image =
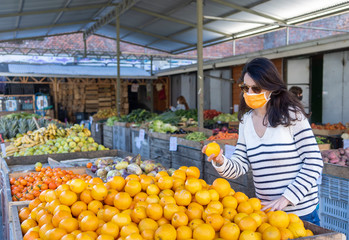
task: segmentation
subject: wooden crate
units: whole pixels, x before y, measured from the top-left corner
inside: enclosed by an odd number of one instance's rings
[[[131,147],[132,151],[130,151],[134,154],[140,154],[142,157],[142,159],[149,159],[150,157],[150,146],[149,135],[147,131],[145,129],[144,138],[142,141],[139,138],[140,133],[140,129],[138,128],[131,128]]]
[[[113,144],[115,148],[123,151],[130,152],[131,152],[132,147],[131,144],[131,133],[130,129],[129,124],[126,123],[116,122],[113,130],[114,136],[114,144]]]
[[[320,144],[318,145],[320,150],[320,151],[327,150],[329,150],[331,148],[331,144]]]
[[[153,133],[149,133],[150,137],[150,159],[152,159],[160,163],[167,168],[171,168],[171,163],[172,155],[169,150],[169,142],[170,136],[169,134],[165,134],[152,132]]]
[[[316,135],[325,136],[329,136],[340,135],[346,131],[347,130],[334,130],[318,129],[312,129],[315,136]]]
[[[103,124],[98,122],[93,121],[91,127],[91,136],[95,141],[96,142],[99,144],[103,144]]]
[[[113,147],[113,136],[114,138],[113,131],[113,126],[108,126],[105,124],[104,123],[103,130],[103,145],[108,148],[112,149]]]

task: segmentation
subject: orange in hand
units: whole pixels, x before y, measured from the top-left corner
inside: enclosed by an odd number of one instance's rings
[[[210,157],[213,153],[216,158],[220,152],[220,150],[221,150],[219,145],[215,142],[211,142],[213,143],[209,143],[206,148],[205,154],[209,157]]]

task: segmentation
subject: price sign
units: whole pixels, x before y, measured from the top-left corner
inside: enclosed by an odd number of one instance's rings
[[[225,145],[225,157],[229,159],[230,159],[235,151],[236,147],[232,145]]]
[[[343,149],[349,148],[349,139],[343,139]]]
[[[98,132],[99,131],[98,124],[97,122],[96,124],[96,132]]]
[[[177,137],[170,137],[170,144],[169,151],[177,151]]]
[[[139,133],[139,137],[140,141],[143,141],[145,136],[145,130],[144,129],[140,129]]]

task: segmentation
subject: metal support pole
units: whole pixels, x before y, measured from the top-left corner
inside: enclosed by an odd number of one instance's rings
[[[286,45],[289,45],[289,27],[287,27],[286,30]]]
[[[116,20],[116,37],[117,43],[116,41],[117,53],[117,74],[116,91],[116,104],[118,116],[120,116],[121,106],[121,88],[120,69],[120,26],[119,13],[119,9],[117,6],[116,11],[117,15]]]
[[[152,77],[153,74],[153,56],[151,56],[150,59],[150,73]]]
[[[237,55],[236,54],[236,41],[234,38],[233,43],[233,56]]]
[[[83,33],[83,37],[84,47],[84,58],[88,57],[87,56],[87,48],[86,39],[86,35],[87,34]]]
[[[204,121],[203,116],[204,94],[204,85],[203,64],[203,0],[198,0],[196,1],[197,5],[197,63],[198,67],[197,78],[197,87],[198,91],[197,95],[198,103],[198,124],[199,128],[203,128],[204,124],[203,123]]]

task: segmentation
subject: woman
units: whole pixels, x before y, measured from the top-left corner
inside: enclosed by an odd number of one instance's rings
[[[170,106],[172,107],[169,108],[173,111],[182,110],[189,110],[189,107],[187,103],[185,98],[183,96],[179,96],[177,99],[177,107]]]
[[[294,94],[294,96],[295,96],[300,100],[298,101],[302,101],[303,97],[303,93],[302,95],[303,91],[302,88],[301,88],[297,86],[292,86],[289,90],[290,92]]]
[[[248,169],[252,169],[256,195],[265,207],[261,210],[282,210],[288,213],[295,213],[302,219],[319,225],[319,220],[316,209],[319,202],[318,195],[318,186],[317,182],[321,174],[323,163],[319,149],[307,119],[307,115],[300,101],[291,95],[273,63],[265,58],[256,58],[246,64],[242,73],[243,84],[240,85],[242,91],[238,117],[240,122],[239,129],[239,137],[235,152],[230,160],[225,157],[222,150],[216,158],[213,154],[208,158],[221,176],[228,178],[236,178],[246,173]],[[205,145],[203,151],[207,150]]]

